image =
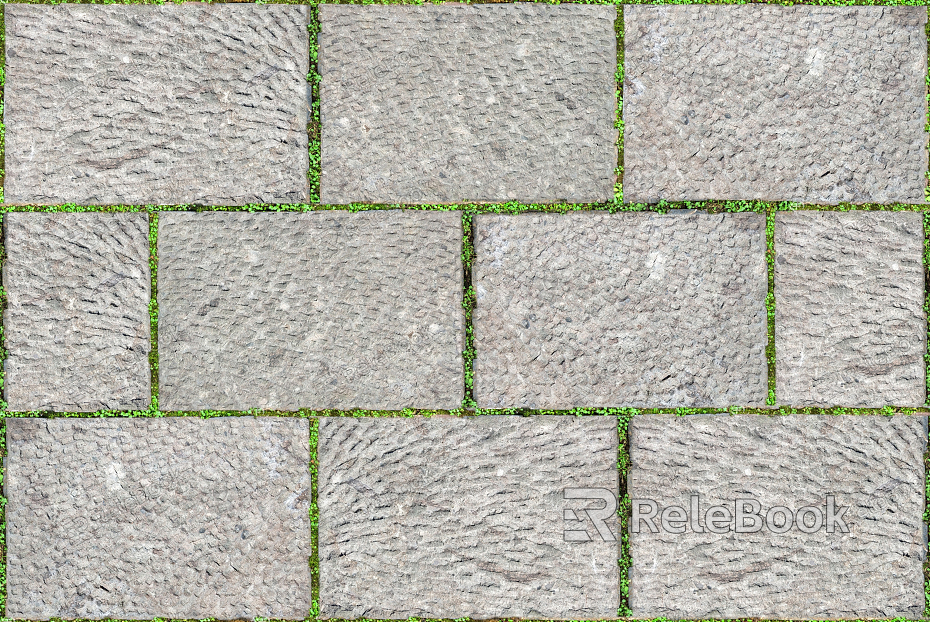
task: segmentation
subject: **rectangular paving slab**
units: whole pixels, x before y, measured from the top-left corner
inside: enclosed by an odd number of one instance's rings
[[[926,12],[923,7],[831,7],[748,4],[744,6],[624,6],[624,201],[653,202],[664,200],[726,199],[788,200],[815,203],[924,203],[927,164],[925,77],[927,73]]]
[[[461,261],[462,224],[459,212],[378,211],[367,212],[323,211],[308,213],[219,213],[165,212],[160,215],[158,239],[159,365],[160,405],[163,410],[340,408],[345,409],[460,408],[464,394],[463,352],[464,347],[463,272]]]
[[[476,355],[474,393],[479,407],[569,408],[603,406],[719,406],[764,404],[767,395],[766,312],[765,217],[760,214],[639,213],[615,214],[591,212],[568,214],[479,215],[475,220],[476,258],[472,277],[478,299],[474,315]]]
[[[319,62],[322,133],[321,200],[325,203],[373,202],[378,203],[447,203],[471,200],[540,202],[566,200],[572,202],[612,200],[617,162],[615,7],[568,4],[550,6],[518,3],[481,5],[363,6],[324,4],[320,6]]]
[[[319,545],[321,617],[328,618],[375,618],[404,619],[409,617],[464,618],[593,619],[616,618],[619,597],[616,497],[618,488],[617,457],[617,420],[613,417],[557,417],[486,416],[474,418],[321,418],[319,430]],[[585,489],[573,499],[569,488]],[[583,508],[594,508],[593,519]]]
[[[7,213],[3,219],[6,256],[3,267],[3,284],[8,298],[3,320],[7,357],[5,361],[4,396],[11,411],[43,410],[79,412],[105,409],[136,410],[148,408],[151,398],[151,376],[148,357],[151,347],[148,309],[151,284],[149,264],[148,218],[145,213]]]
[[[770,618],[780,620],[815,619],[919,618],[924,610],[923,562],[926,557],[924,514],[924,453],[926,449],[926,416],[700,416],[646,415],[634,417],[630,426],[631,468],[627,487],[636,512],[655,517],[633,521],[630,537],[632,562],[629,601],[635,618],[704,619]]]
[[[801,211],[777,213],[775,220],[775,291],[776,393],[780,403],[798,406],[920,406],[926,398],[925,365],[927,322],[924,307],[923,214],[915,212],[827,212]]]
[[[262,617],[304,619],[310,610],[310,524],[309,425],[305,418],[217,418],[7,419],[4,491],[6,498],[6,616],[44,621],[51,617],[100,619],[205,618],[229,619]]]
[[[308,154],[306,76],[309,68],[307,7],[276,5],[172,3],[163,6],[17,5],[6,9],[6,70],[4,122],[6,127],[5,198],[10,203],[147,204],[189,203],[239,205],[254,202],[284,203],[307,201]]]

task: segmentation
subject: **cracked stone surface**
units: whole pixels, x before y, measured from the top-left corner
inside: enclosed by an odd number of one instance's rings
[[[796,406],[920,406],[926,398],[925,364],[927,320],[924,310],[923,221],[921,212],[825,212],[799,211],[778,213],[775,220],[776,370],[776,391],[779,402]]]
[[[661,200],[732,199],[788,200],[815,203],[923,203],[927,157],[925,82],[927,59],[925,27],[928,13],[921,7],[787,7],[755,4],[742,6],[625,6],[624,157],[624,201],[653,202]]]
[[[461,260],[462,225],[459,212],[369,211],[365,212],[321,211],[306,213],[219,213],[164,212],[160,215],[158,239],[159,377],[162,410],[328,409],[460,408],[464,394],[463,352],[464,347],[463,274]]]
[[[6,126],[5,197],[9,203],[148,204],[190,203],[236,205],[259,202],[284,203],[306,201],[308,160],[307,113],[308,32],[307,7],[184,3],[160,6],[18,5],[6,9],[6,75],[4,121]]]
[[[628,489],[631,498],[656,500],[659,514],[671,505],[684,508],[692,521],[691,495],[700,495],[700,534],[687,523],[668,524],[686,530],[680,535],[661,530],[653,534],[642,520],[639,533],[631,533],[630,605],[636,618],[704,619],[711,618],[831,619],[918,618],[923,613],[924,507],[924,452],[926,448],[926,416],[699,416],[647,415],[634,417],[631,426],[631,466]],[[805,517],[808,534],[794,524],[786,533],[774,533],[765,527],[754,533],[709,533],[705,513],[713,504],[728,507],[732,526],[736,498],[756,499],[763,520],[770,509],[780,505],[796,511],[809,505],[820,509],[824,522],[817,531],[813,513]],[[849,533],[826,533],[826,495],[834,495],[835,506],[848,508],[841,516]],[[775,526],[784,526],[784,516],[772,517]],[[717,527],[727,529],[727,520],[718,519]]]
[[[476,257],[473,276],[477,297],[474,315],[476,352],[474,393],[479,407],[571,408],[601,406],[719,406],[764,404],[767,393],[766,316],[767,272],[765,262],[765,217],[760,214],[636,213],[616,214],[590,212],[566,214],[479,215],[476,219]]]
[[[137,410],[148,408],[152,395],[148,355],[151,349],[148,307],[151,287],[149,263],[148,219],[145,213],[9,213],[4,216],[6,258],[3,267],[3,282],[8,298],[3,320],[8,355],[4,363],[5,377],[4,390],[10,411],[42,410],[80,412],[104,409]]]
[[[563,509],[600,508],[604,503],[583,499],[563,499],[564,487],[600,488],[617,494],[617,423],[615,417],[485,416],[474,418],[321,418],[319,430],[320,592],[322,617],[405,619],[411,616],[494,618],[502,617],[592,619],[615,618],[619,602],[618,543],[601,539],[589,521],[563,520]],[[590,531],[588,542],[564,542],[564,529]],[[615,539],[619,528],[614,513],[604,524]]]
[[[304,619],[310,609],[310,524],[309,426],[306,418],[240,417],[232,418],[6,419],[7,453],[5,475],[7,554],[7,616],[45,621],[50,618],[238,618],[265,617]]]
[[[547,201],[591,202],[612,200],[617,162],[615,7],[568,4],[549,6],[521,3],[488,5],[358,6],[329,4],[320,6],[320,51],[322,143],[321,200],[325,203],[361,202],[392,203],[459,202],[469,200],[542,202]]]

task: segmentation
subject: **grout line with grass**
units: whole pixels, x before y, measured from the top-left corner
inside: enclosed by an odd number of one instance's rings
[[[768,396],[765,404],[773,407],[776,403],[776,385],[775,308],[776,303],[775,292],[775,212],[770,210],[766,212],[766,257],[768,288],[765,302],[767,321],[767,333],[766,356],[768,368]]]

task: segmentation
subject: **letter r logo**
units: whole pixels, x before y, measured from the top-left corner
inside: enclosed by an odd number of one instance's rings
[[[583,516],[587,516],[603,541],[608,542],[615,542],[616,538],[606,521],[612,518],[616,518],[618,504],[616,496],[609,490],[598,488],[566,488],[563,492],[563,499],[583,499],[600,500],[604,502],[604,507],[597,509],[590,508],[578,510]],[[572,530],[566,529],[563,533],[564,540],[570,542],[586,542],[592,540],[587,530]],[[566,508],[563,512],[563,520],[582,520],[575,511]]]

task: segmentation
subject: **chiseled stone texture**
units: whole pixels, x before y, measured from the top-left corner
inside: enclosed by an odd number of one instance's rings
[[[306,213],[219,213],[164,212],[160,215],[158,245],[159,357],[160,407],[167,410],[231,409],[346,409],[459,408],[465,393],[462,354],[464,348],[463,271],[461,260],[462,225],[459,212],[373,211],[356,213],[329,210]]]
[[[309,65],[306,7],[277,5],[170,3],[163,6],[19,5],[6,7],[6,80],[4,122],[6,126],[6,200],[13,203],[146,204],[188,203],[238,205],[254,202],[297,202],[306,200],[308,160],[306,77]]]
[[[310,524],[309,428],[306,418],[218,418],[6,419],[8,457],[5,476],[7,553],[7,617],[46,620],[50,618],[240,618],[265,617],[304,619],[310,609]]]
[[[601,508],[604,503],[583,499],[562,499],[565,487],[600,488],[618,494],[617,425],[615,417],[558,417],[485,416],[474,418],[323,418],[319,424],[320,596],[322,617],[405,619],[412,616],[455,618],[599,619],[616,617],[619,601],[618,542],[602,540],[590,522],[563,520],[563,509]],[[589,542],[565,542],[564,529],[589,531]],[[605,525],[616,539],[619,525],[609,519]]]
[[[776,386],[778,402],[797,406],[919,406],[926,400],[925,365],[927,322],[924,310],[923,219],[921,212],[827,212],[799,211],[777,213],[775,222]]]
[[[601,212],[564,214],[481,215],[476,218],[476,256],[473,278],[478,299],[474,314],[476,351],[474,391],[479,407],[572,408],[598,406],[719,406],[764,404],[767,393],[766,312],[765,218],[762,214],[634,213],[612,215]]]
[[[924,7],[831,7],[748,4],[743,6],[625,6],[624,157],[624,200],[638,202],[703,199],[763,199],[835,204],[841,202],[924,203],[927,164],[925,81],[927,62]]]
[[[5,361],[5,398],[11,411],[45,410],[79,412],[113,409],[137,410],[147,408],[151,399],[151,374],[147,357],[151,349],[148,309],[151,288],[147,215],[143,213],[18,213],[4,215],[6,258],[3,268],[3,284],[9,298],[3,321],[8,355]]]
[[[772,507],[783,506],[795,511],[806,506],[818,507],[826,515],[826,495],[835,495],[835,506],[848,508],[842,516],[850,532],[827,533],[825,524],[809,535],[793,527],[780,535],[764,527],[755,533],[695,533],[688,524],[680,535],[666,532],[651,533],[642,521],[639,533],[631,533],[630,605],[636,618],[703,619],[737,618],[816,619],[919,618],[924,608],[922,563],[925,558],[924,527],[924,452],[926,448],[926,416],[699,416],[647,415],[634,417],[630,429],[631,468],[627,488],[631,499],[652,499],[663,509],[676,505],[690,512],[691,495],[700,495],[700,527],[706,527],[704,514],[713,505],[724,505],[733,516],[735,499],[756,499],[764,516]],[[812,515],[807,515],[807,526],[814,527]],[[781,515],[773,521],[781,527]]]
[[[324,203],[346,203],[355,201],[415,203],[506,200],[587,202],[612,200],[617,162],[615,7],[568,4],[553,6],[517,3],[476,5],[364,6],[321,4],[320,52],[322,143],[321,198]]]

